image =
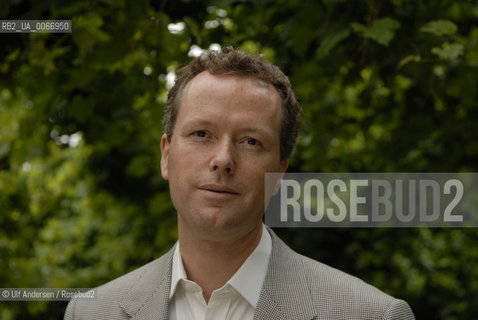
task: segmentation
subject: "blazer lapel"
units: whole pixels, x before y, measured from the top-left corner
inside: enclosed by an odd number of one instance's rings
[[[163,256],[147,265],[143,273],[138,278],[128,294],[122,299],[120,306],[129,317],[133,320],[168,320],[169,295],[171,282],[172,259],[175,245],[171,250]]]
[[[255,314],[254,320],[279,319],[310,320],[316,317],[315,310],[310,296],[309,285],[303,265],[298,255],[276,236],[272,230],[268,228],[270,234],[272,239],[272,250],[270,262]]]

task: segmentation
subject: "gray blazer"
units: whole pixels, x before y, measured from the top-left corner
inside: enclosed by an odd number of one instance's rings
[[[277,237],[273,231],[269,229],[272,239],[272,252],[269,266],[254,318],[255,320],[280,319],[300,320],[363,319],[414,319],[413,313],[405,301],[396,299],[355,277],[296,253]],[[167,320],[170,288],[173,249],[163,256],[98,288],[96,300],[76,299],[70,301],[65,314],[65,320],[91,320],[95,319],[108,320],[130,319],[135,320]]]

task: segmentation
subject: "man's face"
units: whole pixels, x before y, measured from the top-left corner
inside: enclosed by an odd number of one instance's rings
[[[281,101],[277,91],[270,85],[255,78],[232,75],[213,75],[205,71],[193,78],[183,90],[173,134],[169,143],[164,134],[161,142],[162,156],[161,161],[162,177],[169,181],[171,197],[178,214],[178,224],[180,232],[191,232],[201,237],[219,240],[231,239],[246,235],[261,224],[264,210],[264,172],[284,172],[287,167],[287,160],[280,161],[280,133],[282,116]]]

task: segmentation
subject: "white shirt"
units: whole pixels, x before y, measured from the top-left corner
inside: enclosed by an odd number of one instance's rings
[[[242,320],[253,319],[254,314],[266,274],[272,250],[272,241],[270,235],[263,224],[261,240],[255,249],[249,256],[238,270],[227,282],[223,287],[213,291],[207,305],[203,296],[201,287],[194,282],[187,279],[178,245],[176,245],[173,255],[169,310],[169,320]]]

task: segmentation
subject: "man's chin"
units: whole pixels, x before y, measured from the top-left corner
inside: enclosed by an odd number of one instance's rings
[[[193,222],[192,227],[197,235],[201,235],[201,238],[206,238],[212,241],[224,241],[230,238],[234,238],[241,234],[243,230],[248,228],[244,224],[244,222],[234,217],[228,217],[226,213],[215,211],[201,214],[201,216],[199,220]]]

